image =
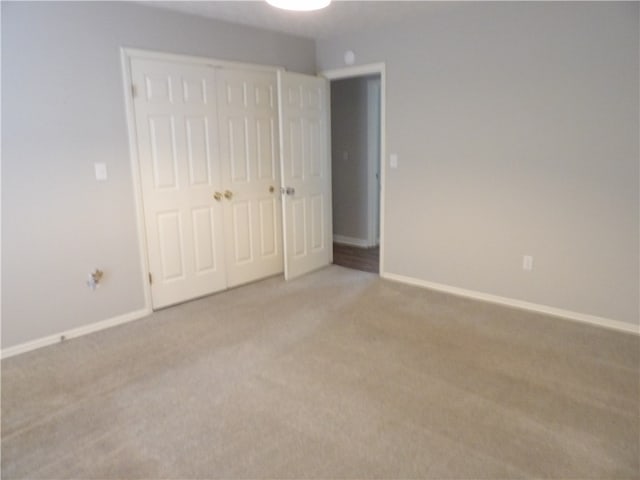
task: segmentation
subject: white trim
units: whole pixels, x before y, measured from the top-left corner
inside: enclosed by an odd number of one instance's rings
[[[138,241],[138,249],[140,261],[141,275],[141,280],[143,288],[144,302],[144,308],[150,311],[152,310],[152,305],[151,288],[148,277],[150,271],[149,267],[147,245],[142,192],[139,166],[137,132],[136,128],[134,104],[131,92],[131,86],[133,82],[131,68],[131,50],[123,48],[121,50],[121,58],[123,77],[124,98],[129,145],[130,165],[134,196],[136,225]]]
[[[282,86],[283,80],[282,76],[286,72],[282,69],[278,69],[276,75],[277,104],[278,112],[278,159],[280,175],[279,181],[282,188],[286,185],[284,175],[285,175],[284,160],[284,131],[282,119],[283,117]],[[285,198],[281,194],[280,201],[282,224],[282,236],[283,262],[284,278],[288,281],[291,275],[289,264],[289,257],[286,256],[289,249],[287,231],[288,223],[286,212]]]
[[[128,58],[139,58],[147,60],[154,60],[174,62],[179,63],[196,64],[214,67],[223,67],[254,70],[271,72],[275,73],[277,70],[283,68],[277,66],[222,60],[212,58],[168,53],[164,52],[123,47],[121,50]]]
[[[327,220],[325,226],[328,226],[325,236],[326,241],[331,241],[333,236],[333,218],[332,171],[331,118],[331,88],[329,79],[324,79],[325,89],[325,103],[323,121],[324,119],[324,152],[328,189],[327,187],[329,202],[327,216]],[[328,251],[328,257],[329,265],[333,263],[333,245],[327,245]],[[281,156],[281,169],[284,169],[283,161],[285,157]],[[280,90],[278,94],[280,97]]]
[[[333,239],[334,243],[359,247],[366,248],[370,247],[369,243],[367,239],[363,239],[334,234]]]
[[[386,175],[386,67],[386,63],[376,63],[356,66],[330,70],[320,72],[321,75],[330,80],[340,79],[379,74],[380,76],[380,213],[379,264],[380,277],[385,275],[384,261],[385,255],[385,217]]]
[[[330,80],[350,78],[353,77],[365,76],[375,74],[382,74],[385,70],[385,65],[384,61],[379,63],[368,64],[329,70],[320,72],[321,75]]]
[[[373,247],[379,244],[378,234],[380,217],[379,212],[379,199],[380,191],[379,187],[380,155],[379,149],[380,131],[380,78],[370,78],[367,82],[366,88],[367,92],[367,208],[368,246]]]
[[[2,147],[0,141],[0,213],[2,210],[2,198],[5,198],[2,194],[2,159]],[[0,273],[0,346],[2,341],[2,297],[2,276]],[[2,267],[2,237],[3,239],[2,230],[2,223],[0,220],[0,272],[3,272]],[[0,74],[0,105],[2,105],[2,77]],[[2,115],[0,115],[0,132],[2,132]],[[2,8],[0,8],[0,26],[2,23]],[[0,34],[0,51],[2,51],[2,37]]]
[[[594,325],[633,334],[640,335],[640,327],[629,323],[615,320],[571,311],[534,303],[479,292],[427,281],[411,277],[390,273],[383,273],[382,278],[402,283],[425,288],[468,298],[536,312]]]
[[[152,313],[150,309],[145,308],[108,319],[61,332],[45,337],[23,343],[18,345],[3,349],[1,352],[1,358],[3,359],[54,344],[59,343],[64,340],[82,336],[119,325],[140,319],[147,316]]]

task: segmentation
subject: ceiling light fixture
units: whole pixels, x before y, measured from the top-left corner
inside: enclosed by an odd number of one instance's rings
[[[267,3],[274,7],[287,10],[300,11],[309,11],[318,10],[327,7],[331,2],[331,0],[266,0]]]

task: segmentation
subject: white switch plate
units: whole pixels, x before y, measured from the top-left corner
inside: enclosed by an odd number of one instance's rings
[[[394,169],[398,168],[398,155],[394,153],[395,154],[390,154],[390,168]]]
[[[529,255],[524,255],[523,258],[523,270],[528,271],[532,271],[533,267],[533,257]]]
[[[94,163],[95,174],[96,180],[100,181],[104,181],[107,180],[107,168],[105,163]]]

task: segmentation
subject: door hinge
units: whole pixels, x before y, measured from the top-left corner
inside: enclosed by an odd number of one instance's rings
[[[131,87],[131,94],[133,98],[136,98],[137,96],[137,88],[135,84],[132,84]]]
[[[150,286],[153,282],[152,278],[152,274],[150,273],[148,273],[148,278]]]

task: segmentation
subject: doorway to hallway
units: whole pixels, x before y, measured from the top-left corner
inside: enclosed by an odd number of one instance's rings
[[[333,263],[344,267],[374,273],[379,273],[379,246],[366,248],[347,245],[333,242]]]
[[[350,268],[379,273],[380,218],[381,96],[381,75],[377,73],[335,80],[331,81],[331,130],[332,178],[334,263]]]

